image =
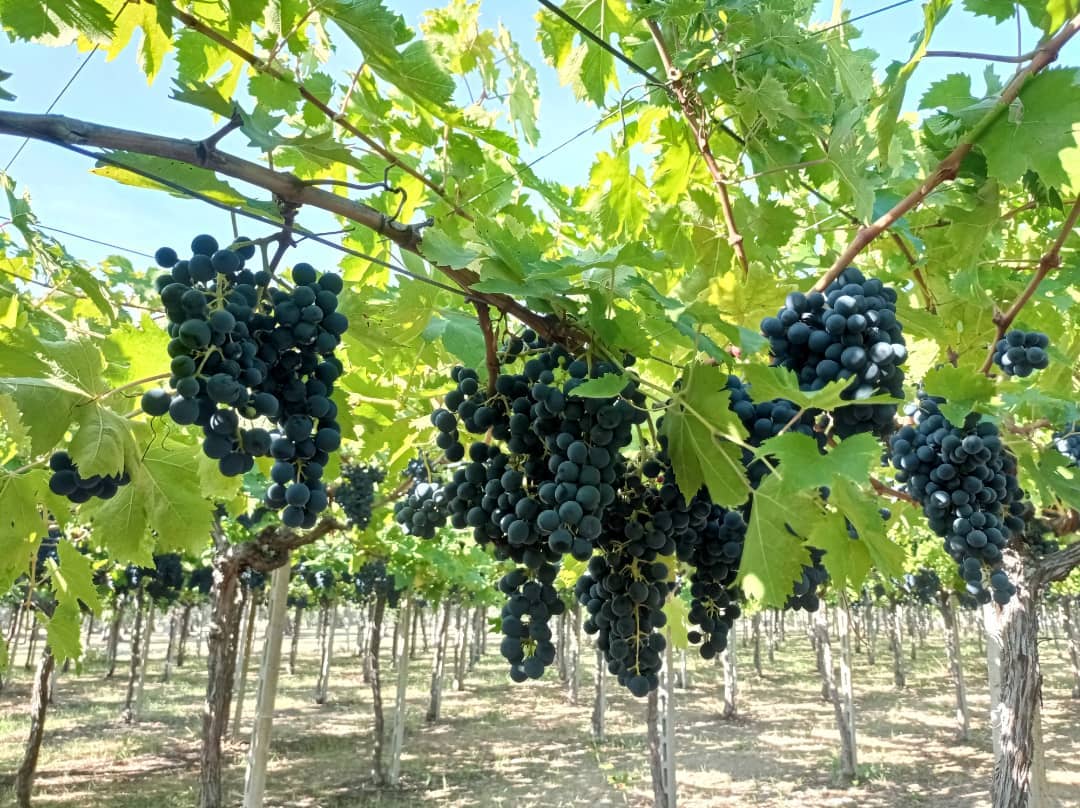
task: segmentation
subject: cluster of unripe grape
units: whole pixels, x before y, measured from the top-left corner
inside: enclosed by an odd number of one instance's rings
[[[67,452],[58,450],[50,456],[49,465],[52,472],[49,483],[50,490],[55,494],[65,497],[73,503],[84,503],[95,497],[103,499],[111,499],[121,487],[130,483],[130,476],[126,471],[116,475],[93,475],[89,477],[83,477]]]
[[[178,425],[199,425],[204,432],[203,452],[217,461],[222,474],[233,477],[252,470],[255,457],[271,456],[275,461],[266,495],[267,506],[282,510],[282,522],[289,527],[312,527],[329,502],[322,476],[324,466],[342,441],[336,405],[331,399],[333,385],[343,369],[333,353],[349,323],[337,309],[342,283],[340,276],[318,273],[307,263],[293,266],[291,292],[274,286],[270,272],[244,269],[244,261],[254,256],[254,246],[244,238],[222,250],[213,236],[199,235],[191,242],[192,256],[182,261],[172,248],[161,248],[155,256],[159,265],[169,270],[154,281],[169,319],[172,394],[160,389],[145,392],[141,406],[151,416],[169,415]],[[260,419],[269,426],[241,425]]]
[[[1029,376],[1036,370],[1048,368],[1049,358],[1046,350],[1049,345],[1049,336],[1040,332],[1025,332],[1021,330],[1010,330],[995,344],[994,361],[1007,375],[1025,378]]]

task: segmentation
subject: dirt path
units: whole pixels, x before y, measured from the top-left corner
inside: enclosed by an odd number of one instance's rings
[[[311,700],[316,672],[314,648],[306,648],[303,668],[296,677],[283,676],[270,770],[269,805],[278,808],[344,808],[348,806],[495,808],[586,806],[649,806],[650,792],[644,737],[644,704],[611,686],[607,743],[596,747],[589,737],[590,671],[582,671],[581,705],[570,707],[555,678],[538,684],[512,685],[499,659],[489,654],[470,678],[464,693],[446,691],[441,724],[424,725],[429,659],[412,663],[402,788],[378,793],[367,782],[370,741],[369,692],[360,680],[359,663],[342,647],[332,682],[330,704],[319,708]],[[861,780],[852,788],[838,788],[834,776],[836,739],[831,708],[820,700],[820,688],[806,638],[793,635],[760,680],[743,664],[739,720],[721,721],[720,668],[700,660],[691,665],[691,690],[677,692],[680,807],[859,808],[978,808],[985,805],[990,763],[984,673],[973,647],[966,657],[975,727],[971,744],[955,742],[947,670],[942,654],[924,650],[905,692],[894,691],[886,657],[871,670],[860,657],[855,670]],[[197,658],[168,685],[148,680],[147,720],[132,729],[118,720],[124,682],[103,680],[92,662],[80,677],[63,677],[48,725],[36,806],[109,806],[113,808],[167,808],[194,805],[201,685]],[[1051,790],[1063,806],[1080,806],[1080,703],[1069,698],[1064,660],[1047,644],[1044,658],[1046,722]],[[27,680],[22,675],[0,694],[0,772],[14,771],[22,741]],[[233,795],[242,788],[244,743],[236,743],[228,776]]]

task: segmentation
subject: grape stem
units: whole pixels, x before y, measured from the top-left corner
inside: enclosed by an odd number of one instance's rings
[[[85,403],[90,403],[107,398],[119,392],[169,378],[172,374],[168,372],[157,374],[130,382],[102,393],[91,398]]]
[[[1076,15],[1063,24],[1056,34],[1037,50],[1028,65],[1016,73],[993,106],[963,138],[960,142],[916,188],[884,214],[858,232],[853,240],[812,287],[812,291],[823,291],[864,250],[880,235],[890,228],[905,215],[917,207],[942,184],[956,177],[963,161],[982,137],[1012,105],[1029,79],[1055,61],[1062,47],[1080,31],[1080,15]]]
[[[744,278],[748,277],[749,267],[745,244],[734,217],[727,181],[714,156],[709,140],[707,127],[708,115],[692,84],[685,83],[680,70],[675,65],[661,30],[654,20],[648,18],[646,22],[668,78],[670,88],[681,108],[686,122],[693,136],[698,149],[718,191],[729,241],[740,263]]]
[[[46,464],[48,459],[47,455],[29,463],[10,472],[12,475],[24,473],[35,468]]]
[[[497,349],[495,336],[490,315],[490,307],[485,303],[474,301],[474,305],[476,309],[478,322],[484,338],[487,374],[487,393],[489,398],[495,395],[496,389],[496,381],[499,375],[500,366],[497,354]]]
[[[869,480],[871,487],[878,493],[882,495],[888,496],[894,499],[904,501],[918,505],[919,503],[916,499],[909,494],[885,485],[885,484],[871,476]]]
[[[1022,309],[1029,301],[1041,283],[1050,272],[1060,267],[1061,261],[1061,251],[1065,242],[1073,231],[1080,216],[1080,199],[1078,199],[1071,208],[1059,234],[1051,246],[1039,261],[1038,268],[1023,291],[1006,311],[996,313],[994,317],[996,328],[995,336],[990,345],[980,372],[986,375],[990,375],[997,343],[1002,339]]]

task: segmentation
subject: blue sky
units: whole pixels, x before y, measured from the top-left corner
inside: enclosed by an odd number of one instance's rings
[[[10,170],[22,190],[30,190],[34,207],[43,224],[91,236],[150,254],[163,243],[183,247],[195,233],[206,231],[226,238],[232,232],[228,214],[197,201],[178,199],[159,191],[135,189],[89,174],[90,160],[45,143],[29,143]],[[181,137],[202,138],[215,127],[204,110],[170,100],[171,64],[150,87],[135,63],[135,49],[129,46],[113,63],[96,53],[53,111],[106,124]],[[534,3],[485,0],[482,22],[490,26],[500,19],[538,70],[541,90],[540,143],[535,153],[546,152],[600,117],[596,109],[578,103],[568,89],[559,86],[555,71],[543,63],[535,36]],[[43,112],[85,57],[73,46],[61,49],[6,42],[0,56],[0,68],[14,74],[3,86],[18,97],[6,106],[24,112]],[[933,48],[1016,54],[1017,32],[1014,24],[999,25],[967,14],[957,5],[935,35]],[[909,56],[912,36],[922,28],[922,2],[912,2],[856,24],[863,33],[859,43],[879,53],[878,68]],[[595,151],[608,145],[610,134],[604,132],[582,138],[539,164],[535,169],[540,175],[568,183],[583,182]],[[953,59],[924,60],[910,85],[906,107],[910,111],[927,86],[952,71],[981,72],[985,64]],[[440,4],[428,0],[386,0],[414,26],[425,10]],[[59,235],[73,254],[94,261],[117,251]],[[328,248],[308,244],[304,256],[316,262],[337,263],[338,254]],[[885,0],[862,0],[843,5],[854,16],[889,5]],[[0,168],[5,166],[20,144],[15,138],[0,138]],[[1022,48],[1029,51],[1037,41],[1036,33],[1024,26]],[[825,22],[831,13],[832,0],[822,0],[817,17]],[[233,134],[224,146],[242,152],[243,135]],[[323,222],[309,212],[301,219],[307,227],[321,227]],[[1061,62],[1077,64],[1077,54],[1066,51]],[[261,235],[262,226],[247,226],[248,234]],[[998,65],[999,75],[1008,72],[1010,65]],[[147,260],[128,254],[138,266]]]

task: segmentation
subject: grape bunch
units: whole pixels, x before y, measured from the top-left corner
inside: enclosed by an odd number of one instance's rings
[[[706,661],[726,649],[729,633],[742,611],[738,603],[738,590],[735,585],[744,546],[747,526],[740,512],[713,505],[705,527],[690,560],[694,567],[690,580],[691,605],[688,619],[700,629],[688,632],[689,641],[694,644],[701,643],[699,653]]]
[[[510,664],[510,678],[516,682],[540,678],[544,670],[553,663],[556,653],[549,621],[565,611],[565,605],[552,585],[558,573],[558,566],[545,562],[535,569],[518,567],[503,576],[499,583],[500,591],[509,599],[502,609],[501,620],[503,637],[500,647],[501,654]]]
[[[1080,465],[1080,422],[1074,421],[1065,425],[1062,430],[1053,434],[1054,445],[1058,452],[1070,460],[1071,465]]]
[[[429,482],[432,477],[432,466],[428,457],[422,452],[415,458],[409,460],[403,475],[409,477],[418,482]]]
[[[905,576],[905,584],[907,588],[919,602],[928,605],[936,603],[942,587],[940,578],[935,570],[927,568],[920,568],[914,573]]]
[[[577,581],[575,594],[590,614],[582,626],[586,632],[597,636],[597,643],[608,663],[608,669],[635,697],[643,697],[658,686],[666,639],[655,630],[666,625],[666,616],[661,609],[669,591],[667,564],[655,560],[655,551],[647,552],[644,537],[626,542],[613,542],[611,549],[592,558],[586,574]]]
[[[213,568],[208,566],[194,568],[188,575],[186,585],[189,589],[202,595],[209,595],[213,584]]]
[[[146,592],[156,603],[170,603],[176,600],[184,589],[185,578],[180,555],[176,553],[167,553],[153,556],[154,568],[152,573],[146,576]]]
[[[59,564],[58,545],[63,536],[62,532],[54,525],[50,525],[47,534],[42,540],[38,547],[35,565],[35,580],[41,580],[47,573],[49,560]]]
[[[1030,376],[1034,371],[1047,368],[1049,364],[1049,357],[1046,350],[1049,345],[1049,337],[1043,332],[1027,332],[1015,329],[1008,332],[995,345],[993,360],[1007,375],[1024,378]]]
[[[903,372],[901,367],[907,356],[901,325],[896,318],[896,292],[876,279],[868,279],[857,269],[849,266],[823,292],[791,292],[775,317],[766,317],[761,324],[761,330],[769,340],[774,364],[796,372],[803,390],[817,390],[836,380],[850,381],[843,395],[845,400],[857,401],[882,393],[900,397],[903,393]],[[883,435],[891,430],[896,407],[890,404],[855,405],[838,408],[833,414],[833,430],[841,437],[868,431]]]
[[[730,375],[725,388],[730,392],[729,407],[739,417],[749,434],[747,444],[757,447],[770,438],[777,436],[783,431],[800,433],[814,438],[820,449],[824,448],[826,436],[821,432],[815,430],[815,417],[812,411],[802,411],[793,403],[785,399],[775,399],[763,402],[756,402],[752,399],[750,389],[738,376]],[[751,450],[743,449],[743,462],[752,486],[757,487],[769,470],[769,466],[763,459],[755,459]]]
[[[802,609],[809,613],[816,612],[820,606],[819,589],[830,580],[828,573],[822,562],[825,552],[815,547],[808,547],[811,559],[810,565],[803,565],[800,579],[795,582],[794,589],[785,602],[784,609],[796,611]]]
[[[997,568],[990,575],[992,595],[983,587],[983,566],[998,566],[1011,533],[1024,530],[1022,493],[1017,483],[1015,458],[1005,450],[994,423],[983,421],[978,413],[970,413],[960,428],[954,425],[941,413],[938,404],[943,400],[921,394],[918,406],[911,411],[915,424],[905,426],[895,434],[891,442],[891,459],[905,490],[921,503],[931,529],[945,539],[946,550],[957,563],[971,594],[983,602],[1007,603],[1016,590],[1005,573]]]
[[[350,523],[363,530],[370,524],[375,496],[376,487],[385,480],[385,471],[374,466],[348,464],[341,468],[341,482],[336,486],[334,494],[335,501],[342,507]]]
[[[429,539],[434,538],[438,530],[446,525],[449,515],[447,495],[443,485],[440,481],[422,482],[415,480],[404,498],[395,503],[394,512],[395,521],[402,526],[403,531],[407,534]]]
[[[238,476],[253,469],[255,457],[272,457],[271,483],[266,492],[266,505],[280,511],[286,527],[312,527],[329,502],[322,474],[331,453],[340,447],[341,431],[331,394],[343,367],[333,354],[349,322],[337,309],[343,280],[334,274],[319,275],[309,264],[297,263],[292,271],[293,290],[275,287],[270,272],[244,269],[244,261],[254,256],[254,246],[244,238],[221,250],[213,236],[201,235],[192,240],[192,257],[182,261],[171,247],[159,249],[155,258],[168,271],[155,280],[169,320],[172,395],[161,389],[146,391],[141,406],[151,416],[169,415],[176,424],[201,426],[204,434],[203,452],[216,461],[223,476]],[[271,428],[240,424],[262,418]]]
[[[80,475],[78,468],[66,451],[57,451],[50,456],[49,465],[52,472],[49,483],[50,490],[55,494],[65,497],[73,503],[83,503],[95,497],[107,500],[115,496],[120,487],[130,483],[130,476],[126,471],[117,475],[95,475],[85,478]]]

